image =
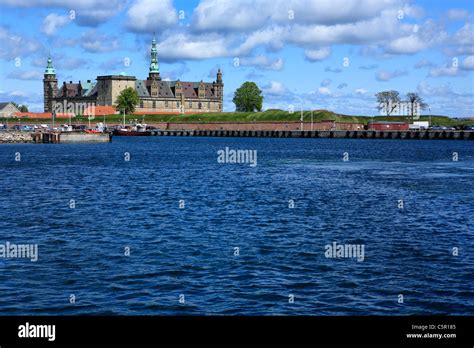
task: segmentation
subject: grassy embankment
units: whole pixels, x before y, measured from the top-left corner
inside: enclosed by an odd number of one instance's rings
[[[233,112],[192,114],[180,115],[126,115],[126,122],[134,121],[147,123],[158,122],[199,122],[203,123],[210,122],[280,122],[295,121],[299,122],[301,117],[301,111],[296,111],[291,114],[289,112],[281,110],[270,110],[262,112]],[[369,116],[356,116],[337,114],[330,111],[322,110],[315,110],[313,113],[313,121],[332,120],[340,122],[349,122],[366,124],[373,119]],[[474,125],[474,120],[458,119],[443,116],[431,115],[431,125],[453,126],[458,125]],[[375,116],[373,121],[409,121],[409,118],[402,116]],[[19,119],[21,124],[34,124],[51,123],[52,120],[28,118]],[[123,115],[106,115],[105,120],[108,124],[118,124],[123,122]],[[73,124],[88,124],[88,117],[80,116],[72,118]],[[311,121],[311,111],[304,111],[303,114],[305,123]],[[104,116],[98,116],[90,122],[93,123],[104,121]],[[430,115],[423,115],[418,121],[430,121]],[[18,124],[18,119],[11,117],[8,121],[9,124]],[[57,119],[55,124],[68,123],[68,118],[64,119]],[[0,123],[6,123],[7,120],[0,118]]]

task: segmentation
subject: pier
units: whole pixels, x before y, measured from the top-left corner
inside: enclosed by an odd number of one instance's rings
[[[35,143],[103,143],[110,142],[112,137],[110,133],[96,133],[74,132],[36,132],[31,134],[32,142]]]
[[[316,130],[310,131],[288,130],[280,130],[271,131],[259,130],[162,130],[151,131],[152,136],[186,136],[209,137],[260,137],[283,138],[337,138],[360,139],[403,139],[426,140],[474,140],[474,131],[452,130],[421,130],[385,131],[363,130],[328,130],[320,131]]]

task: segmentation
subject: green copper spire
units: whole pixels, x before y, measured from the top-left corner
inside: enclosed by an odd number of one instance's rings
[[[151,73],[159,73],[159,66],[157,56],[156,40],[154,36],[152,41],[151,56],[151,61],[149,71]]]
[[[50,56],[48,57],[47,66],[45,71],[45,75],[55,75],[55,69],[53,68],[52,61],[51,57]]]

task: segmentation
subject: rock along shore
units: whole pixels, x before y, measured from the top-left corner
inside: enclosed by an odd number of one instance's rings
[[[30,132],[8,131],[1,131],[0,134],[0,144],[3,143],[31,143],[32,141],[32,137]]]

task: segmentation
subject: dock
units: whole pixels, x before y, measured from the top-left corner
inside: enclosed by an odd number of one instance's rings
[[[282,130],[269,131],[257,130],[245,130],[241,131],[237,130],[159,130],[150,132],[152,136],[185,136],[208,137],[258,137],[281,138],[335,138],[358,139],[385,139],[430,140],[474,140],[474,131],[454,130],[414,130],[392,131],[354,130],[336,130],[330,131],[326,130],[322,131],[315,130],[309,131],[290,130],[286,131]]]
[[[33,144],[34,143],[104,143],[111,142],[112,136],[108,133],[97,133],[75,132],[36,132],[31,134]]]
[[[318,138],[373,139],[392,139],[415,140],[474,140],[474,131],[460,130],[411,130],[389,131],[359,130],[315,130],[311,131],[289,130],[276,130],[272,131],[268,130],[155,130],[150,132],[150,136],[162,136],[207,137],[239,137],[292,138]],[[102,143],[111,142],[112,138],[111,133],[60,132],[36,132],[31,134],[32,143]]]

